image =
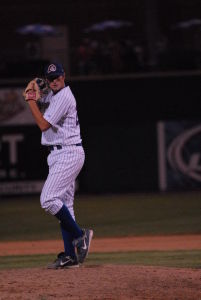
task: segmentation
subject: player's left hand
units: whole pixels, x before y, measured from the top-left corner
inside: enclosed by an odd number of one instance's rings
[[[37,101],[39,100],[45,95],[49,92],[49,88],[48,84],[46,80],[41,78],[34,78],[36,79],[31,80],[28,84],[23,93],[23,96],[26,101],[32,100]]]

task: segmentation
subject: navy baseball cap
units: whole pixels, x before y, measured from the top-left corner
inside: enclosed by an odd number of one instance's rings
[[[64,75],[64,71],[63,66],[59,63],[49,63],[45,68],[45,77],[47,78],[51,78],[51,77],[55,78],[60,76],[63,75]]]

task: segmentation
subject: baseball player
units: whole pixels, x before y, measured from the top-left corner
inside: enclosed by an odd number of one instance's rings
[[[87,229],[83,229],[76,223],[73,206],[74,202],[75,181],[84,163],[85,156],[80,133],[80,128],[76,105],[76,101],[69,86],[65,85],[65,73],[62,65],[58,63],[49,63],[45,69],[45,79],[49,86],[49,91],[45,87],[46,95],[42,94],[42,89],[45,85],[45,81],[41,82],[37,78],[30,82],[24,92],[24,97],[28,104],[37,124],[42,132],[41,144],[48,147],[49,153],[47,159],[49,170],[49,174],[43,187],[40,199],[41,205],[46,211],[53,215],[59,220],[64,244],[64,252],[59,253],[55,261],[47,266],[50,268],[56,269],[61,268],[73,268],[78,266],[83,263],[88,253],[93,234],[93,230]],[[45,107],[45,112],[39,109],[38,101]]]

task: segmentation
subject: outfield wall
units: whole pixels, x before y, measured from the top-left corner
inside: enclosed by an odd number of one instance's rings
[[[186,74],[148,74],[148,75],[100,78],[83,78],[71,79],[69,83],[76,98],[86,159],[84,167],[78,179],[77,188],[80,193],[106,193],[178,190],[200,188],[200,182],[197,175],[187,181],[190,172],[183,172],[182,168],[166,159],[171,138],[167,133],[174,127],[174,132],[172,139],[188,127],[197,127],[201,121],[200,80],[200,73]],[[4,80],[0,84],[0,194],[20,194],[39,193],[46,177],[47,171],[46,158],[47,152],[45,148],[40,145],[40,131],[37,127],[22,97],[22,91],[26,80],[19,81],[15,80],[10,81]],[[200,136],[195,134],[191,155],[183,157],[187,167],[199,169]],[[178,179],[181,175],[184,179],[178,180],[179,184],[168,178]],[[181,154],[190,149],[182,148]],[[171,151],[177,154],[177,147],[173,147],[175,151]],[[189,140],[185,146],[189,146]]]

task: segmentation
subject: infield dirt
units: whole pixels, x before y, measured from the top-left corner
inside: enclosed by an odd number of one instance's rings
[[[0,300],[32,300],[70,299],[91,300],[95,299],[108,300],[125,300],[129,299],[140,300],[201,300],[201,270],[158,267],[153,267],[129,265],[84,265],[78,269],[64,270],[48,270],[44,268],[20,269],[12,269],[0,271]],[[148,250],[179,250],[201,249],[201,235],[182,235],[178,236],[143,237],[94,239],[92,243],[91,252],[97,252]],[[53,253],[61,250],[61,241],[34,241],[30,242],[10,242],[0,243],[0,255],[47,253]]]

